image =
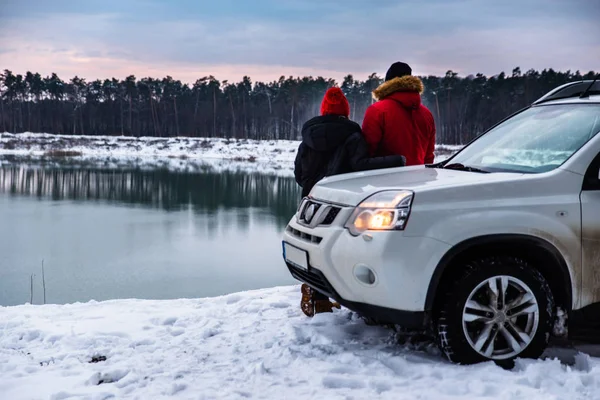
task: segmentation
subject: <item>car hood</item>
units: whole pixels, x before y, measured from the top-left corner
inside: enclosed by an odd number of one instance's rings
[[[517,179],[524,175],[517,173],[491,173],[487,174],[436,168],[428,168],[424,166],[414,166],[346,174],[328,177],[320,181],[312,190],[310,196],[315,199],[348,206],[355,206],[374,193],[384,190],[394,189],[398,190],[405,189],[416,192],[431,191],[447,187],[461,187],[494,182],[500,182]]]

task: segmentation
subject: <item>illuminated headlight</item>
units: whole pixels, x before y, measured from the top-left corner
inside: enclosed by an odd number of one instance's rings
[[[354,211],[348,220],[345,227],[349,230],[352,235],[357,236],[368,230],[404,230],[409,216],[414,194],[413,192],[404,190],[398,191],[383,191],[375,194],[364,200]]]

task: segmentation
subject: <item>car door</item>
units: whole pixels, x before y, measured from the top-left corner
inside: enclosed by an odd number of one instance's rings
[[[581,304],[583,306],[595,303],[600,303],[600,152],[591,163],[586,173],[581,194],[582,224],[582,254],[583,280]]]

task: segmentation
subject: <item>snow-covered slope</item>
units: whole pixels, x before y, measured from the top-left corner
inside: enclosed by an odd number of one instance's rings
[[[564,365],[557,359],[535,360],[519,360],[513,371],[504,370],[490,363],[469,367],[452,365],[442,360],[431,343],[400,345],[392,330],[366,325],[352,313],[344,309],[307,319],[299,310],[299,286],[291,286],[233,294],[215,298],[153,301],[141,300],[119,300],[66,305],[0,307],[0,398],[13,400],[26,399],[241,399],[245,398],[288,399],[490,399],[564,400],[600,399],[600,359],[574,352],[570,356],[573,365]]]
[[[87,158],[140,159],[168,158],[180,164],[200,159],[210,162],[217,160],[225,160],[258,164],[259,169],[291,171],[299,142],[295,141],[267,140],[263,141],[249,140],[234,140],[214,138],[197,138],[177,137],[173,138],[106,136],[80,136],[27,133],[18,134],[0,133],[0,154],[39,157],[49,155],[63,155],[70,151],[67,155]],[[462,146],[447,146],[441,145],[435,149],[439,161],[458,150]]]

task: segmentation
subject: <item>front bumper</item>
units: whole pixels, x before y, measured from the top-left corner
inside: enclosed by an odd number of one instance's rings
[[[288,264],[289,270],[293,277],[332,298],[351,310],[383,322],[399,324],[409,328],[416,328],[424,324],[429,310],[425,310],[425,300],[432,275],[442,257],[451,248],[447,244],[430,238],[405,236],[403,231],[368,232],[367,238],[363,235],[354,238],[343,226],[352,211],[352,208],[343,208],[333,224],[326,226],[308,227],[297,222],[294,216],[290,222],[283,236],[284,241],[307,252],[309,265],[307,271]],[[368,266],[376,276],[375,283],[368,285],[359,281],[355,275],[356,266]]]
[[[345,307],[361,315],[374,319],[383,324],[396,324],[408,329],[419,329],[424,327],[428,321],[426,312],[419,312],[399,310],[370,304],[351,301],[345,299],[340,296],[322,273],[318,270],[313,268],[309,271],[305,271],[290,264],[286,263],[291,275],[298,280],[307,284],[312,288],[333,299]]]

